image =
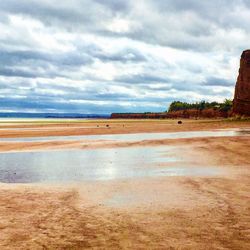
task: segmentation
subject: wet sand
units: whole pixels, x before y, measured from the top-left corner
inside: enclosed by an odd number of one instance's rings
[[[59,120],[51,122],[44,120],[39,120],[27,122],[25,123],[21,121],[9,122],[0,122],[0,138],[24,137],[41,136],[56,136],[63,135],[67,136],[78,135],[92,135],[115,134],[145,133],[150,133],[188,131],[193,131],[235,128],[249,128],[250,121],[241,121],[243,122],[224,120],[187,120],[183,119],[183,124],[178,125],[176,120],[75,120],[70,122],[67,120]]]
[[[0,249],[83,249],[87,248],[96,249],[250,249],[250,242],[250,175],[249,171],[250,161],[250,137],[238,136],[236,137],[215,137],[151,140],[127,142],[121,141],[90,141],[80,142],[76,141],[22,142],[0,142],[0,151],[31,151],[67,149],[77,149],[88,150],[94,148],[142,147],[150,145],[156,147],[164,145],[175,147],[174,155],[182,159],[186,168],[201,167],[215,167],[223,170],[222,174],[210,176],[176,176],[154,177],[101,181],[89,181],[55,184],[38,183],[28,184],[1,184],[0,194]],[[250,128],[250,122],[231,122],[221,121],[217,122],[191,121],[184,122],[183,126],[178,126],[175,121],[146,121],[144,125],[141,121],[110,121],[103,121],[112,125],[110,129],[103,128],[98,132],[92,129],[81,131],[71,128],[62,133],[79,134],[113,133],[152,132],[167,132],[217,129]],[[50,127],[48,134],[43,132],[17,131],[10,130],[4,134],[0,131],[1,137],[22,137],[34,135],[57,135],[62,132],[52,132],[51,127],[66,126],[64,124],[41,125]],[[176,163],[162,163],[162,168],[173,167]],[[8,123],[7,128],[14,125]]]

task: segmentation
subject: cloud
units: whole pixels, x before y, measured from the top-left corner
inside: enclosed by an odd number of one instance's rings
[[[250,30],[250,1],[246,0],[219,1],[173,0],[62,0],[59,5],[57,0],[9,0],[0,2],[0,94],[2,110],[13,110],[66,112],[98,112],[105,113],[115,111],[163,111],[172,100],[196,101],[203,100],[212,100],[221,101],[225,98],[232,98],[241,52],[249,46],[248,37]]]
[[[129,62],[143,62],[147,60],[146,58],[141,52],[134,49],[128,48],[124,48],[123,50],[116,52],[106,53],[106,52],[102,50],[96,51],[94,53],[90,51],[94,57],[99,59],[100,60],[105,62],[108,61],[120,62],[124,63]]]
[[[156,75],[152,75],[145,73],[144,74],[140,74],[130,75],[121,76],[116,79],[115,80],[119,82],[131,84],[137,84],[154,83],[160,83],[165,82],[165,83],[169,81],[168,77],[161,77]]]
[[[228,87],[232,86],[232,87],[236,84],[232,81],[227,79],[212,77],[208,77],[204,83],[203,84],[203,85],[208,86],[221,86]]]

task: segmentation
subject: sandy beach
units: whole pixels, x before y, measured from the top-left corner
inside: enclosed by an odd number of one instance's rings
[[[107,149],[111,150],[145,148],[170,148],[169,155],[179,161],[159,162],[156,168],[164,170],[181,167],[190,170],[190,174],[175,175],[145,176],[130,178],[114,178],[107,180],[91,180],[60,182],[2,183],[0,190],[0,249],[163,249],[250,249],[250,174],[249,170],[250,162],[249,147],[250,149],[250,121],[206,120],[183,120],[183,124],[178,125],[176,120],[96,120],[85,121],[77,120],[75,121],[40,121],[20,122],[6,121],[0,123],[0,158],[3,163],[6,159],[5,155],[13,153],[77,150],[86,151]],[[73,139],[25,141],[21,138],[60,136],[72,136],[162,133],[190,132],[192,131],[203,131],[205,136],[185,138],[153,138],[129,140],[89,139]],[[219,131],[246,131],[232,136],[206,136],[205,131]],[[214,174],[192,174],[192,169],[215,169]],[[141,164],[138,168],[147,169],[148,166]]]

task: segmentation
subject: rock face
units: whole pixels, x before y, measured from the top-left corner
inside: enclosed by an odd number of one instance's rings
[[[170,112],[156,113],[112,113],[111,115],[111,119],[167,119],[186,118],[193,118],[191,119],[200,118],[225,118],[229,116],[229,112],[225,111],[216,110],[212,108],[208,108],[201,111],[196,109],[184,110],[174,111]]]
[[[235,89],[235,94],[233,104],[233,113],[241,115],[250,116],[250,50],[247,50],[242,53],[240,64],[239,75],[238,77]]]

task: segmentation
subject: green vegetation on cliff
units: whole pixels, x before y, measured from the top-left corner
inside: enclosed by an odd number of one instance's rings
[[[224,99],[226,100],[222,103],[214,102],[208,102],[204,101],[193,103],[189,103],[185,102],[177,101],[172,102],[169,107],[168,112],[180,111],[185,110],[189,110],[194,109],[202,111],[202,110],[207,109],[213,109],[221,111],[226,112],[230,111],[232,107],[232,100],[228,99]]]

